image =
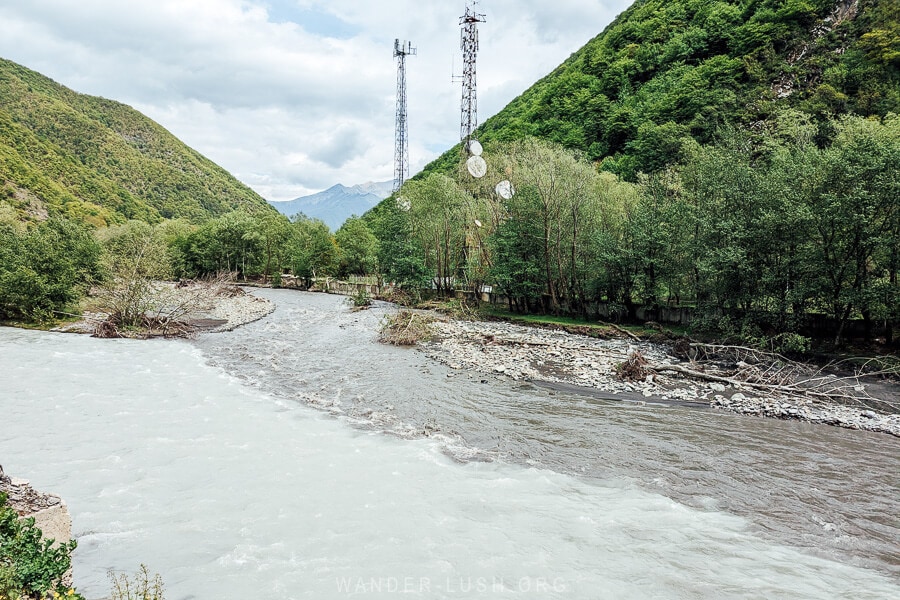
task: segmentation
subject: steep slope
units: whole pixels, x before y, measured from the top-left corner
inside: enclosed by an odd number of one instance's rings
[[[10,205],[24,218],[42,218],[48,214],[61,214],[98,225],[137,219],[154,222],[164,218],[184,217],[197,222],[225,213],[239,206],[268,208],[263,199],[224,170],[184,144],[156,123],[130,107],[110,100],[78,94],[33,71],[9,61],[0,59],[0,204]]]
[[[638,171],[650,172],[678,159],[681,137],[690,136],[704,144],[726,125],[753,125],[788,107],[807,112],[824,124],[828,117],[849,113],[870,116],[900,111],[900,0],[638,0],[601,34],[479,128],[477,135],[483,142],[504,141],[533,135],[579,150],[595,160],[605,160],[604,167],[631,179]],[[446,170],[458,158],[458,149],[444,155],[426,170]]]
[[[392,182],[369,183],[349,187],[339,184],[319,193],[283,202],[270,202],[278,211],[287,216],[292,217],[300,213],[312,218],[321,219],[335,232],[351,215],[362,215],[390,195],[392,188]]]

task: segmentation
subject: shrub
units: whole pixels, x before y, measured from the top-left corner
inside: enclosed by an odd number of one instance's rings
[[[100,278],[100,248],[86,229],[72,222],[60,219],[51,219],[28,231],[18,231],[7,224],[0,224],[0,319],[20,319],[28,321],[46,321],[52,318],[54,311],[64,311],[81,296],[92,283]]]
[[[43,540],[41,531],[34,526],[34,518],[20,519],[18,515],[6,502],[7,496],[0,493],[0,598],[14,600],[21,598],[40,598],[52,593],[69,598],[84,600],[76,592],[63,586],[61,580],[71,566],[71,553],[77,545],[74,540],[54,547],[54,540]]]
[[[419,314],[411,311],[403,310],[386,318],[382,326],[379,340],[384,343],[401,346],[412,346],[421,341],[428,341],[433,335],[432,326],[433,318],[426,315]]]
[[[355,293],[347,298],[348,303],[355,309],[360,310],[366,309],[371,306],[372,302],[371,296],[364,287],[359,287]]]

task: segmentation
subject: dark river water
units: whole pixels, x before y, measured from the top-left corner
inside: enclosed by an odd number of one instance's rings
[[[340,297],[275,290],[257,292],[275,301],[279,309],[266,319],[229,333],[204,336],[193,342],[130,342],[0,329],[0,371],[3,375],[0,461],[9,473],[30,478],[38,487],[62,494],[70,505],[80,546],[75,561],[76,584],[93,599],[105,595],[107,569],[134,570],[142,561],[165,577],[170,598],[617,598],[900,598],[900,442],[891,436],[740,416],[696,408],[625,403],[448,370],[416,350],[381,346],[375,341],[378,324],[391,306],[353,314]]]

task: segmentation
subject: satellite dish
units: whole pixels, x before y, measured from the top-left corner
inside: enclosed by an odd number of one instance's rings
[[[470,157],[467,162],[467,168],[472,177],[479,179],[485,176],[487,172],[487,164],[484,159],[480,156],[475,155]]]
[[[478,140],[470,139],[467,145],[467,150],[470,155],[475,156],[481,156],[483,152],[483,147]]]
[[[473,220],[475,224],[478,228],[482,228],[483,226],[482,222],[478,219]]]
[[[497,195],[506,200],[510,200],[515,194],[515,189],[509,180],[504,180],[498,183],[495,189]]]

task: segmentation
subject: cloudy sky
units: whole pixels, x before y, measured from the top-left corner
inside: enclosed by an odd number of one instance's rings
[[[79,92],[106,97],[133,105],[270,200],[287,200],[341,183],[348,185],[370,181],[387,181],[393,177],[393,155],[396,67],[392,54],[394,38],[411,39],[419,54],[408,61],[409,116],[413,173],[458,141],[461,86],[451,81],[451,71],[461,72],[458,22],[466,0],[0,0],[0,55],[42,73]],[[480,121],[495,113],[593,37],[630,4],[630,0],[482,0],[478,10],[488,16],[482,27],[478,71]]]

